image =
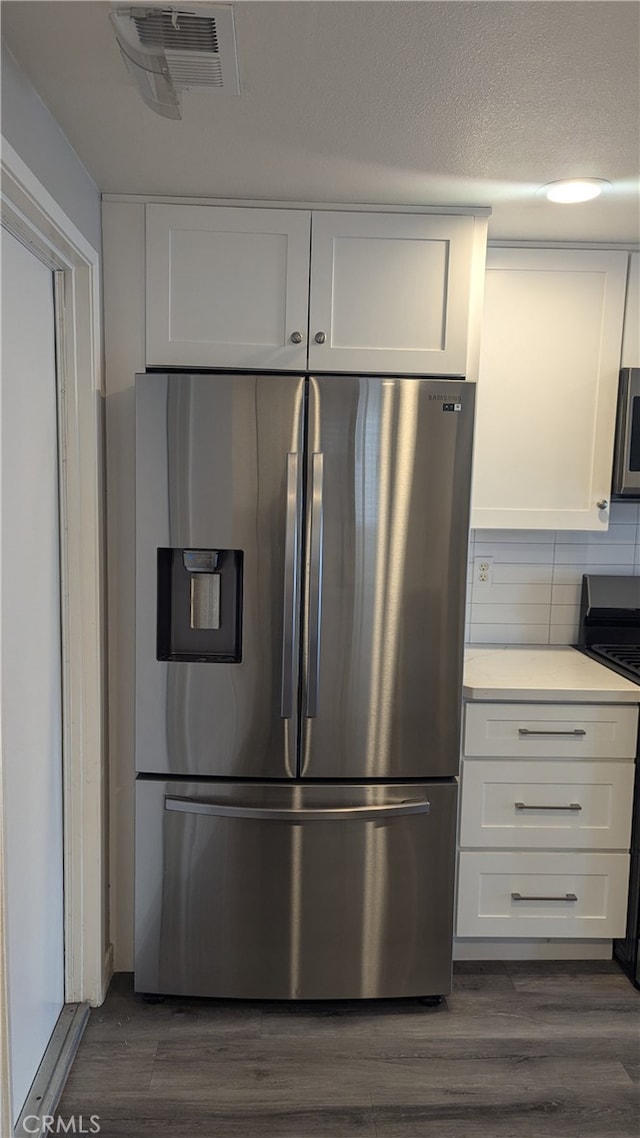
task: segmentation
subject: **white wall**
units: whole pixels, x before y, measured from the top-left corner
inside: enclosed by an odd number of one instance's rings
[[[1,58],[1,133],[97,252],[101,249],[100,195],[98,189],[79,159],[59,125],[45,105],[11,53],[3,42]]]
[[[470,533],[466,641],[470,643],[541,644],[573,644],[577,640],[581,582],[583,573],[639,575],[640,571],[640,506],[631,502],[612,503],[610,528],[607,533],[551,531],[477,530]],[[479,581],[479,560],[492,558],[489,583]]]

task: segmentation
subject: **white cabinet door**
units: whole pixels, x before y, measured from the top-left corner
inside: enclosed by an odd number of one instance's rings
[[[621,363],[622,367],[640,367],[640,253],[633,253],[630,257],[629,272],[622,347],[622,356]]]
[[[627,850],[629,843],[634,777],[634,762],[530,761],[464,759],[460,827],[460,845],[466,847]]]
[[[609,511],[597,504],[610,496],[613,439],[628,255],[620,251],[492,249],[488,254],[478,390],[471,527],[585,530],[607,530]]]
[[[312,214],[311,290],[309,336],[309,370],[466,376],[471,282],[474,268],[474,236],[476,220],[470,216],[407,215],[325,211]]]
[[[607,760],[635,757],[639,709],[634,705],[492,703],[472,702],[466,706],[465,727],[465,755],[490,758],[507,757],[518,760],[536,758],[559,759],[577,759],[596,758]]]
[[[147,209],[146,365],[161,366],[304,370],[306,363],[310,222],[309,211],[150,204]]]
[[[625,929],[629,867],[629,853],[511,852],[464,851],[459,856],[457,935],[461,937],[508,937],[595,938],[623,937]]]

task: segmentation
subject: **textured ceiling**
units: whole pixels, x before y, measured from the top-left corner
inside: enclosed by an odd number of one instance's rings
[[[640,139],[640,6],[635,2],[556,0],[485,2],[282,2],[240,0],[234,4],[241,83],[240,97],[197,91],[184,94],[182,122],[167,121],[149,110],[139,98],[120,57],[108,19],[108,3],[12,1],[1,4],[3,37],[61,126],[102,191],[336,202],[489,205],[494,210],[489,229],[492,237],[640,241],[638,186]],[[535,193],[542,183],[573,175],[607,178],[614,186],[604,199],[577,206],[551,205]]]

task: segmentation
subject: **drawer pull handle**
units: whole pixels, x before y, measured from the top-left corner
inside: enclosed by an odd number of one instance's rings
[[[517,902],[537,901],[550,902],[576,902],[578,899],[576,893],[566,893],[560,896],[553,896],[523,895],[518,892],[512,892],[511,897],[512,901]]]
[[[388,817],[431,813],[431,805],[429,801],[414,799],[409,799],[396,803],[353,806],[306,808],[302,807],[285,807],[277,808],[236,805],[228,802],[212,802],[177,796],[165,796],[164,809],[181,813],[260,820],[284,821],[293,824],[298,822],[348,820],[376,821]]]
[[[573,736],[586,736],[586,730],[578,728],[571,730],[535,729],[521,728],[518,729],[518,734],[522,736]]]
[[[515,810],[545,810],[568,811],[573,811],[577,812],[582,810],[581,804],[577,803],[571,803],[564,805],[547,804],[543,805],[537,804],[528,804],[521,802],[514,802]]]

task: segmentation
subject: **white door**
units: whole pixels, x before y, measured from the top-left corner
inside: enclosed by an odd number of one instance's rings
[[[8,987],[13,1117],[18,1117],[64,1002],[60,584],[57,431],[53,275],[24,246],[2,230],[1,525],[2,756],[4,784],[4,836],[6,868]]]

